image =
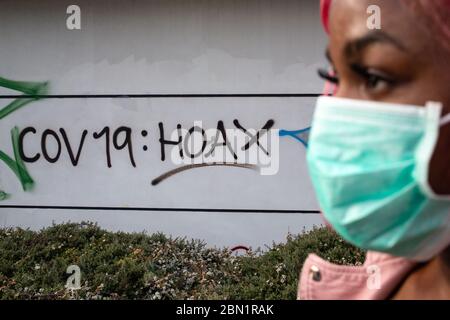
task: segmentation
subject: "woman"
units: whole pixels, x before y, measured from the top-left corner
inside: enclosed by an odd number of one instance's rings
[[[321,0],[322,18],[329,36],[329,44],[326,54],[333,68],[332,73],[318,72],[322,77],[336,85],[334,97],[319,97],[314,117],[307,158],[310,174],[324,216],[328,223],[349,242],[369,250],[364,265],[351,267],[333,265],[314,255],[308,256],[301,273],[298,297],[302,299],[450,299],[450,0]],[[380,29],[367,21],[379,12],[381,20]],[[375,5],[381,10],[370,11]]]

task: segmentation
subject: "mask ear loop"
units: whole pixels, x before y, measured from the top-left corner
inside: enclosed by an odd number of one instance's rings
[[[441,118],[440,117],[442,109],[442,103],[429,101],[426,105],[428,109],[429,121],[427,121],[427,130],[424,139],[416,152],[416,161],[420,160],[421,163],[426,163],[427,165],[420,166],[421,170],[416,171],[416,178],[419,178],[422,182],[420,185],[422,191],[432,199],[450,201],[450,195],[442,195],[436,194],[430,185],[429,178],[429,167],[439,136],[439,128],[436,128],[436,122],[438,121],[440,127],[450,123],[450,113]]]
[[[444,126],[450,123],[450,113],[448,113],[448,114],[444,116],[444,117],[440,119],[440,126]]]

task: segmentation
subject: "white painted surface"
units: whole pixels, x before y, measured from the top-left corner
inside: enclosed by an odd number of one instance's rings
[[[75,1],[82,8],[82,30],[70,31],[65,28],[66,11],[69,1],[16,1],[3,0],[0,5],[0,76],[10,79],[26,81],[50,81],[50,94],[237,93],[318,93],[323,85],[316,75],[316,68],[323,65],[323,51],[325,39],[320,26],[316,1],[129,1]],[[108,99],[104,101],[88,99],[41,100],[0,121],[0,148],[11,155],[9,132],[12,125],[30,125],[34,123],[55,127],[67,126],[77,130],[87,123],[92,126],[110,121],[117,125],[119,115],[139,131],[150,112],[144,110],[147,105],[167,105],[167,110],[157,111],[174,124],[177,120],[186,123],[196,120],[199,108],[205,120],[214,123],[221,116],[225,122],[233,119],[233,114],[238,114],[243,123],[253,119],[255,127],[269,114],[282,124],[283,129],[300,129],[309,125],[314,103],[311,98],[232,98],[232,105],[227,110],[222,98],[201,99],[201,107],[195,107],[195,100],[187,99],[176,104],[172,100],[132,99]],[[161,184],[157,192],[149,197],[140,184],[124,185],[123,190],[136,196],[125,199],[132,205],[148,206],[152,203],[163,206],[281,209],[318,210],[304,164],[304,148],[297,142],[284,137],[281,142],[280,172],[277,176],[257,177],[251,172],[222,168],[209,168],[181,174]],[[322,222],[318,215],[175,212],[116,212],[51,210],[0,209],[0,225],[41,228],[54,222],[92,220],[111,230],[136,231],[160,231],[174,235],[199,238],[218,246],[240,244],[258,246],[284,240],[288,231],[296,232]],[[105,184],[106,171],[95,177],[89,176],[89,170],[76,172],[63,165],[43,169],[45,164],[27,165],[37,182],[50,184],[37,198],[23,192],[4,165],[0,163],[0,186],[14,186],[7,190],[20,198],[7,200],[14,204],[41,203],[73,204],[82,201],[90,204],[113,205],[121,202],[120,185],[110,184],[105,194],[99,195],[93,182],[99,178]],[[61,110],[55,111],[58,104],[67,108],[78,106],[85,116],[78,119],[71,119]],[[134,173],[120,161],[111,181]],[[145,184],[156,172],[144,167],[142,176],[136,175],[133,180]],[[92,180],[88,189],[70,181],[73,173],[81,181]],[[51,181],[65,181],[65,188],[49,188]],[[217,190],[208,197],[198,197],[208,189]],[[54,175],[50,180],[43,179],[49,172]],[[2,94],[14,92],[0,88]],[[91,114],[88,108],[100,108]],[[177,200],[171,196],[175,193],[181,195]],[[142,144],[137,142],[136,147],[141,150]]]
[[[1,0],[0,5],[0,75],[7,78],[22,80],[51,81],[53,94],[140,93],[318,93],[323,85],[316,75],[316,70],[324,61],[325,36],[320,25],[318,3],[314,0],[258,0],[126,0],[79,0],[75,1],[61,0],[28,1],[22,0]],[[82,30],[66,30],[66,7],[74,2],[80,6],[82,15]]]
[[[9,130],[15,126],[20,128],[33,127],[37,133],[28,133],[23,139],[24,154],[28,157],[39,155],[38,161],[26,163],[27,168],[36,183],[32,191],[24,193],[12,170],[0,170],[2,185],[11,195],[10,199],[5,200],[0,204],[55,206],[86,206],[182,208],[216,208],[284,210],[318,210],[305,167],[305,146],[289,137],[278,138],[277,129],[299,129],[308,127],[315,99],[297,98],[224,98],[219,99],[197,98],[158,99],[48,99],[32,103],[1,120],[0,143],[4,152],[13,155]],[[231,129],[241,133],[232,122],[236,119],[248,130],[254,129],[253,135],[270,120],[274,121],[274,127],[264,136],[274,139],[271,146],[261,137],[261,145],[272,155],[267,159],[273,162],[273,174],[264,175],[255,170],[227,167],[198,168],[179,173],[154,186],[150,182],[164,173],[184,165],[173,161],[172,153],[178,156],[181,145],[186,160],[192,160],[187,155],[185,140],[191,141],[191,135],[184,135],[180,145],[164,145],[165,159],[161,158],[159,123],[164,125],[164,139],[176,141],[178,123],[185,131],[201,121],[203,130],[212,129],[211,137],[215,137],[218,120],[223,122],[226,130]],[[113,145],[113,134],[121,125],[131,129],[130,146],[135,166],[131,162],[128,147],[118,151]],[[47,136],[45,144],[49,157],[56,159],[59,148],[60,155],[54,164],[44,158],[42,142],[43,132],[49,128],[58,136],[60,148],[53,136]],[[106,135],[95,140],[94,135],[107,126],[110,130],[110,141],[111,167],[107,166]],[[240,150],[248,139],[235,145],[229,131],[227,136],[234,153],[238,155],[237,163],[252,163],[248,158],[242,158]],[[207,154],[211,149],[213,142],[209,140],[205,145],[203,157],[195,157],[196,163],[212,163]],[[75,154],[80,150],[79,162],[75,166],[70,160],[68,148]],[[262,150],[256,143],[252,143],[248,153],[255,156]],[[215,152],[225,151],[230,163],[234,161],[228,149],[217,146]],[[71,146],[66,145],[60,131],[61,127],[66,133]],[[117,138],[119,145],[124,141],[125,136],[122,132]],[[200,140],[194,151],[188,151],[196,154],[201,148]],[[81,145],[82,133],[85,129],[87,133]],[[141,135],[142,130],[148,131],[147,137]]]

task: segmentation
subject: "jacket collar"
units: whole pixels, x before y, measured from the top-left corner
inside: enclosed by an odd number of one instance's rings
[[[374,300],[387,299],[417,264],[417,263],[403,258],[395,257],[382,253],[368,251],[364,264],[360,266],[343,266],[333,264],[321,258],[314,254],[310,254],[304,264],[300,276],[297,298],[304,300],[313,300],[317,299],[322,300]]]

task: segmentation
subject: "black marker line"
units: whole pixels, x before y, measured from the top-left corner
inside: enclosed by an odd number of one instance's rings
[[[0,205],[0,209],[28,209],[51,210],[65,210],[106,211],[151,211],[174,212],[195,212],[230,213],[259,213],[300,214],[320,214],[320,211],[314,210],[294,210],[260,209],[237,209],[215,208],[166,208],[148,207],[150,208],[142,207],[112,207],[78,206],[49,206],[27,205]]]
[[[225,94],[83,94],[45,95],[0,95],[0,99],[34,98],[39,99],[66,99],[89,98],[99,99],[106,98],[226,98],[230,97],[247,98],[259,98],[282,97],[301,97],[305,98],[310,97],[318,97],[324,94],[312,93],[259,93],[244,93],[240,94],[238,93],[234,94],[232,93],[228,94],[224,93]]]
[[[210,163],[191,164],[182,166],[171,170],[159,176],[151,181],[151,186],[155,186],[166,179],[181,172],[193,169],[207,167],[216,167],[220,166],[227,167],[234,167],[254,170],[259,171],[259,167],[255,165],[249,164],[228,163],[226,162],[214,162]]]

